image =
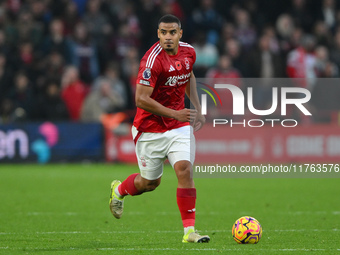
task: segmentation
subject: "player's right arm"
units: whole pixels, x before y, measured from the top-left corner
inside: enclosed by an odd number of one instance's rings
[[[136,100],[136,106],[140,108],[153,114],[161,116],[175,119],[182,122],[188,122],[194,120],[197,111],[189,109],[175,110],[174,110],[164,106],[152,98],[151,97],[154,88],[150,86],[140,85],[142,84],[137,84],[135,102]]]

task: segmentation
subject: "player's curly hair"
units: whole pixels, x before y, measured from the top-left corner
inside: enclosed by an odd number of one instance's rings
[[[181,29],[181,23],[179,19],[175,16],[170,14],[167,14],[163,16],[159,19],[158,24],[159,27],[159,24],[163,22],[164,23],[177,23],[180,29]]]

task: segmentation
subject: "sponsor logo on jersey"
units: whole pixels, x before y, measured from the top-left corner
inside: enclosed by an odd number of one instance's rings
[[[150,82],[149,81],[141,80],[140,79],[139,83],[145,85],[150,85]]]
[[[164,84],[170,86],[181,85],[186,84],[189,80],[191,73],[186,73],[188,74],[184,74],[175,76],[171,76],[167,78],[167,82]]]
[[[181,70],[182,68],[181,62],[180,61],[176,61],[175,64],[177,70]]]
[[[143,78],[147,80],[151,78],[151,70],[148,68],[146,68],[143,73]]]
[[[169,72],[175,71],[175,68],[171,65],[170,64]]]

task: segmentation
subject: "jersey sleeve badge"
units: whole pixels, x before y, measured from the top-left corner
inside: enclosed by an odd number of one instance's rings
[[[146,81],[147,80],[151,78],[151,70],[148,68],[146,68],[143,73],[143,77]]]

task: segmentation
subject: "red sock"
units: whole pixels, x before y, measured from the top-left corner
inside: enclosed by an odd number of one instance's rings
[[[177,188],[177,202],[181,216],[184,228],[185,227],[194,226],[195,224],[195,213],[196,193],[196,189],[194,188]]]
[[[141,194],[141,192],[137,190],[137,189],[134,184],[134,180],[138,174],[138,172],[127,177],[127,179],[122,182],[121,185],[118,186],[118,190],[121,196],[131,195],[132,196]]]

